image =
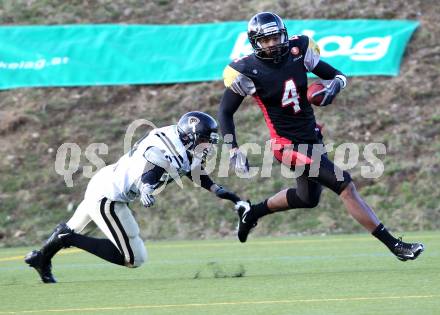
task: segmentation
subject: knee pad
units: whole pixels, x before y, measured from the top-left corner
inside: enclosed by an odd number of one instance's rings
[[[318,206],[320,200],[320,196],[316,197],[313,197],[315,198],[309,200],[306,202],[307,206],[306,208],[314,208]]]
[[[129,240],[131,248],[133,253],[134,259],[132,265],[130,262],[130,257],[125,257],[126,264],[125,265],[130,268],[136,268],[140,266],[146,262],[148,257],[146,248],[145,247],[143,240],[138,236],[137,237],[131,238]]]
[[[296,189],[292,188],[290,188],[289,190],[288,188],[286,195],[288,204],[290,208],[290,209],[301,208],[313,208],[317,206],[319,202],[319,197],[312,200],[309,200],[305,201],[300,198],[299,197],[296,192]]]

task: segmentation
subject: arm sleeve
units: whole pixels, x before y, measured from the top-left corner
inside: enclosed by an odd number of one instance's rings
[[[165,169],[156,165],[152,164],[151,165],[152,167],[144,173],[142,175],[141,180],[143,184],[148,184],[152,186],[154,186],[159,183],[160,178],[161,178],[165,171]]]
[[[342,74],[342,73],[327,63],[321,60],[320,60],[312,72],[316,75],[325,80],[329,80],[334,79],[337,74]]]
[[[236,139],[235,130],[235,126],[233,118],[234,113],[236,112],[244,98],[244,96],[237,94],[227,87],[224,92],[223,96],[221,100],[218,114],[218,118],[221,131],[223,137],[228,134],[232,135],[232,139],[225,139],[226,143],[231,143],[233,147],[238,147]]]
[[[201,185],[200,186],[209,191],[211,187],[214,183],[210,177],[206,174],[200,174],[200,182],[192,177],[191,172],[190,172],[185,175],[190,179],[190,180],[194,182],[194,181],[198,182],[196,183]],[[203,171],[204,171],[203,167],[202,170]]]
[[[327,63],[321,60],[320,60],[312,72],[316,75],[322,79],[327,80],[331,80],[336,78],[336,77],[340,78],[343,82],[343,84],[342,88],[346,87],[346,78],[344,74]]]

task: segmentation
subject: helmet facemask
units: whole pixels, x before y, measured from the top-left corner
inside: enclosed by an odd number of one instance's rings
[[[219,139],[219,135],[215,132],[211,132],[210,136],[208,137],[200,135],[195,135],[194,140],[187,148],[187,149],[192,156],[204,162],[208,159],[212,158],[215,154],[215,145],[218,144]]]
[[[254,16],[248,23],[248,38],[253,48],[255,54],[259,59],[272,61],[276,63],[281,61],[282,57],[286,55],[289,50],[289,42],[287,30],[281,18],[275,14],[268,12],[263,12]],[[262,46],[260,41],[264,38],[279,34],[279,44],[264,48]]]
[[[261,36],[257,36],[255,42],[258,47],[255,51],[261,59],[269,59],[274,60],[281,57],[285,54],[287,45],[286,44],[286,35],[282,32],[275,32],[272,34]],[[262,41],[267,38],[275,37],[276,35],[278,39],[278,44],[266,47],[263,47]]]

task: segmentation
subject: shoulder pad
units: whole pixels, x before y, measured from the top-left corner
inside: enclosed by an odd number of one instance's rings
[[[256,89],[254,84],[252,80],[248,77],[244,75],[229,65],[223,70],[223,76],[225,87],[229,88],[237,94],[242,96],[251,95],[255,93]]]
[[[320,51],[319,47],[313,39],[304,35],[302,35],[303,37],[307,39],[307,43],[305,55],[304,60],[304,65],[308,71],[312,71],[316,66],[318,63],[320,59]]]
[[[251,59],[252,54],[250,55],[242,56],[242,57],[234,59],[229,65],[231,67],[242,73],[245,73],[247,67],[252,58]]]
[[[153,164],[154,164],[165,169],[166,170],[170,168],[170,162],[166,159],[165,154],[163,151],[156,147],[152,146],[145,151],[143,155],[145,159]]]
[[[315,41],[311,38],[304,35],[302,35],[308,39],[308,44],[307,49],[309,49],[311,50],[316,54],[320,55],[320,51],[319,47]]]

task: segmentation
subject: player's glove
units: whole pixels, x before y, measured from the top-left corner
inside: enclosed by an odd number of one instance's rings
[[[143,206],[146,207],[150,207],[155,203],[155,199],[153,195],[151,194],[155,191],[154,190],[149,184],[144,184],[141,186],[140,193],[140,200]]]
[[[246,155],[241,152],[239,148],[232,148],[230,152],[230,163],[234,166],[236,171],[240,174],[247,174],[249,171],[249,163]]]
[[[345,86],[345,80],[344,82],[345,76],[343,79],[341,75],[337,75],[334,79],[330,81],[330,83],[325,86],[325,88],[312,94],[312,98],[319,95],[324,95],[323,99],[320,104],[320,106],[326,106],[331,104],[333,100],[336,96]]]
[[[216,196],[219,198],[229,200],[236,204],[240,201],[240,199],[236,194],[229,191],[225,189],[221,186],[218,186],[218,187],[215,191]]]

